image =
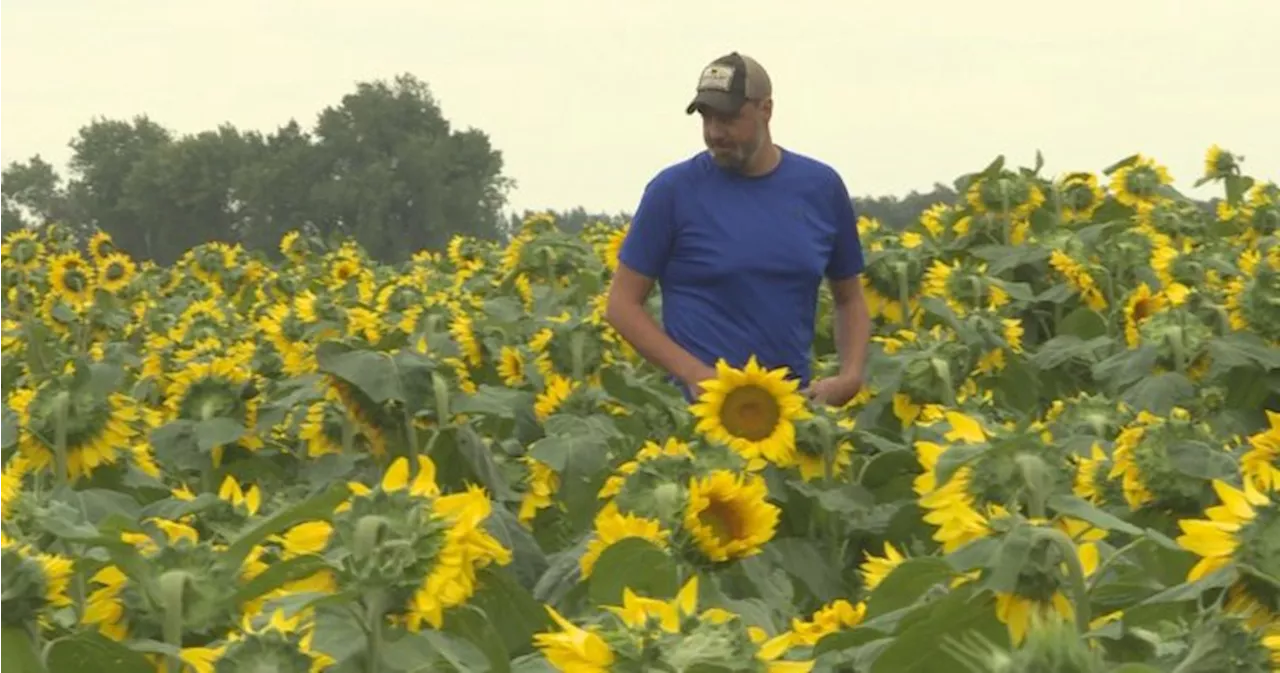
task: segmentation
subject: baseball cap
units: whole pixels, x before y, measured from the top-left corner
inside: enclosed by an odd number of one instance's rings
[[[697,86],[697,93],[686,109],[686,114],[693,114],[701,104],[722,112],[734,113],[748,100],[762,100],[771,96],[771,81],[765,69],[754,59],[734,51],[713,61],[702,70]]]

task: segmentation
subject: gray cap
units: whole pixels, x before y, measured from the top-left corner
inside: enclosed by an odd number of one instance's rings
[[[767,100],[771,95],[771,82],[766,70],[755,60],[736,51],[712,61],[703,69],[698,82],[695,96],[686,109],[686,114],[692,114],[701,106],[706,106],[720,112],[736,113],[747,100]]]

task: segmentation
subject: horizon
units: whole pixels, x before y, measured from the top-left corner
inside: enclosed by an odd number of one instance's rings
[[[702,150],[697,118],[683,114],[698,72],[710,59],[734,48],[759,59],[773,78],[777,103],[773,127],[777,144],[829,163],[840,172],[854,198],[903,197],[984,167],[999,154],[1012,166],[1032,166],[1039,149],[1049,177],[1077,169],[1100,173],[1107,165],[1138,151],[1167,165],[1179,190],[1199,200],[1217,196],[1220,186],[1191,187],[1212,143],[1244,156],[1244,172],[1273,181],[1280,175],[1280,136],[1271,128],[1280,93],[1266,85],[1269,64],[1280,63],[1280,45],[1268,39],[1266,26],[1280,23],[1280,3],[1245,0],[1228,5],[1171,7],[1148,0],[1113,6],[1094,1],[1047,22],[1024,22],[1023,5],[1004,0],[963,7],[940,6],[921,11],[861,3],[833,8],[810,1],[784,8],[760,2],[738,16],[726,17],[713,7],[589,5],[579,0],[529,7],[506,1],[471,7],[426,7],[395,0],[354,8],[328,1],[308,4],[311,13],[298,14],[292,5],[261,6],[237,0],[210,8],[134,2],[107,7],[75,0],[3,7],[0,158],[6,165],[39,154],[67,178],[68,141],[97,116],[126,120],[142,114],[181,136],[229,124],[241,130],[272,131],[292,119],[309,129],[320,111],[354,90],[356,83],[412,73],[426,83],[453,129],[480,128],[503,157],[503,174],[514,180],[503,214],[545,210],[631,213],[647,180],[660,169]]]

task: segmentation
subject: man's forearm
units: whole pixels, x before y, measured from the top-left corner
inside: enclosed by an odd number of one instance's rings
[[[652,364],[665,370],[683,382],[690,382],[707,366],[671,339],[641,306],[621,304],[608,307],[606,318],[619,334],[643,357]]]
[[[834,304],[834,338],[840,362],[840,375],[862,377],[866,359],[866,354],[870,338],[871,324],[869,313],[861,294],[848,297]]]

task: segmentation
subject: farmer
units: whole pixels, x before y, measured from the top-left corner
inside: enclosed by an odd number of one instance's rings
[[[865,265],[854,211],[843,180],[831,166],[775,144],[768,129],[773,109],[771,82],[765,70],[753,59],[733,51],[704,67],[686,114],[700,113],[706,150],[663,169],[648,182],[621,248],[607,303],[606,320],[646,359],[675,377],[690,401],[702,393],[701,382],[716,377],[714,365],[721,358],[741,368],[753,354],[761,366],[771,369],[786,366],[809,398],[840,407],[860,391],[871,324],[858,277]],[[825,277],[834,298],[834,333],[841,365],[836,376],[811,381],[810,362],[819,287]],[[662,290],[662,328],[644,311],[644,302],[656,282]]]

